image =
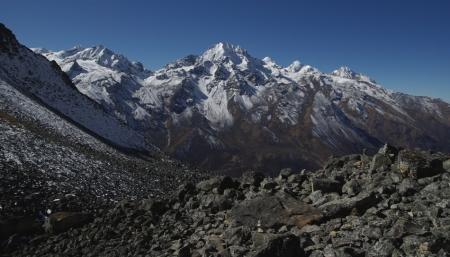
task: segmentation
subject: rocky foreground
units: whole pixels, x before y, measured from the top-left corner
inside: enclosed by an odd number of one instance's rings
[[[173,256],[185,257],[216,256],[228,257],[247,256],[257,257],[328,256],[450,256],[450,156],[422,151],[398,150],[387,145],[374,156],[354,155],[331,159],[322,169],[315,172],[305,172],[295,173],[290,170],[282,170],[278,177],[270,178],[254,172],[248,172],[239,179],[227,177],[215,177],[195,185],[188,183],[180,187],[176,196],[166,200],[156,200],[122,201],[113,208],[105,210],[94,216],[86,212],[57,212],[43,219],[46,232],[31,236],[15,234],[4,241],[3,256]]]

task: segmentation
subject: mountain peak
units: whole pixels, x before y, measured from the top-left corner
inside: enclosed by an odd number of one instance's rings
[[[17,47],[18,43],[18,42],[15,36],[12,31],[7,28],[4,24],[0,23],[0,49],[4,48],[8,50],[12,50],[14,51],[16,45]]]
[[[243,58],[247,58],[249,57],[247,51],[239,46],[224,42],[219,42],[204,52],[201,56],[203,60],[206,60],[214,62],[215,61],[223,61],[227,59],[236,64],[237,64],[241,63]]]
[[[377,82],[366,75],[356,72],[353,70],[346,66],[341,66],[340,68],[332,72],[331,75],[332,75],[343,78],[349,79],[353,79],[360,80],[373,83],[375,83]]]
[[[236,45],[226,42],[219,42],[215,44],[211,49],[215,49],[217,51],[221,51],[225,53],[230,52],[245,52],[245,50],[238,45]]]
[[[316,73],[320,73],[320,71],[316,68],[313,67],[309,65],[302,64],[299,60],[294,60],[289,66],[285,68],[288,72],[294,73],[305,74]]]
[[[45,54],[50,52],[48,49],[44,48],[30,48],[32,51],[38,54]]]
[[[340,77],[349,79],[353,79],[357,78],[358,73],[357,73],[353,70],[346,66],[342,66],[335,70],[331,73],[332,75]]]
[[[268,57],[264,57],[262,60],[267,63],[274,63],[273,59],[272,58],[267,56]]]
[[[116,53],[103,45],[99,45],[88,47],[76,46],[70,49],[54,52],[38,48],[31,49],[36,52],[43,55],[51,60],[55,60],[62,65],[74,62],[83,61],[94,62],[98,65],[122,72],[135,74],[141,77],[145,77],[153,73],[149,70],[145,69],[140,62],[133,62],[129,60],[124,56]],[[80,63],[70,66],[77,69]]]
[[[111,50],[100,44],[90,48],[86,48],[82,51],[86,53],[86,57],[101,59],[108,59],[116,57],[120,57],[121,55],[116,54]]]
[[[288,70],[292,72],[296,72],[300,71],[300,70],[303,66],[299,60],[296,60],[292,62],[287,68]]]

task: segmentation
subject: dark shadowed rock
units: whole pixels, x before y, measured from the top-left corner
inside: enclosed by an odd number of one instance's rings
[[[279,174],[279,179],[287,179],[290,175],[294,174],[293,173],[292,169],[288,168],[284,168],[286,169],[282,169]]]
[[[218,187],[221,181],[220,177],[215,177],[213,178],[199,182],[196,186],[197,189],[201,191],[206,191],[204,192],[212,191],[212,189]]]
[[[293,235],[276,235],[260,233],[255,233],[253,237],[253,244],[256,252],[249,256],[256,257],[301,257],[305,256],[304,250],[300,248],[300,239]]]
[[[399,151],[397,148],[391,145],[387,144],[386,144],[381,148],[379,149],[378,154],[380,154],[384,155],[388,157],[392,160],[394,160]]]
[[[162,214],[167,210],[167,206],[165,202],[163,201],[156,200],[150,199],[145,199],[141,201],[140,204],[139,208],[152,213],[153,214],[158,216]]]
[[[320,218],[320,214],[318,210],[311,206],[302,202],[295,198],[287,194],[279,194],[272,196],[261,196],[251,200],[246,200],[231,209],[230,219],[239,224],[252,228],[256,228],[259,222],[261,227],[265,228],[280,227],[283,225],[294,225],[300,228],[317,220]]]
[[[247,227],[243,226],[238,226],[240,227],[231,227],[225,231],[224,236],[226,239],[226,243],[232,245],[240,245],[244,244],[251,239],[251,229]]]
[[[253,171],[248,171],[244,173],[243,174],[241,177],[241,184],[244,185],[252,185],[258,187],[263,180],[265,176],[262,173]]]
[[[336,180],[327,178],[314,178],[313,180],[312,178],[312,183],[314,190],[319,190],[326,193],[332,192],[336,192],[340,193],[343,184],[340,182]]]
[[[36,219],[32,217],[16,217],[11,219],[0,220],[0,240],[5,239],[9,237],[14,234],[25,235],[34,234],[38,234],[43,232],[42,223]]]
[[[87,214],[78,212],[58,212],[50,215],[46,221],[44,225],[46,231],[54,233],[60,233],[68,230],[71,228],[75,228],[83,226],[91,221],[91,216]]]
[[[356,210],[359,214],[363,212],[369,208],[377,204],[380,200],[374,192],[363,192],[354,197],[341,199],[332,201],[320,206],[319,209],[324,217],[324,218],[329,219],[335,217],[340,217],[348,215]]]
[[[197,189],[201,191],[207,192],[211,191],[216,188],[220,194],[221,193],[226,189],[233,188],[237,188],[239,185],[239,183],[230,177],[226,176],[223,177],[215,177],[208,180],[203,181],[199,182],[196,186]]]
[[[188,246],[184,246],[177,250],[176,252],[176,256],[179,257],[191,257],[191,248],[188,244]]]
[[[403,150],[399,152],[397,163],[397,168],[399,172],[405,176],[409,176],[415,178],[421,178],[433,176],[443,172],[443,167],[442,160],[435,158],[431,156],[424,156],[421,152],[407,150]]]

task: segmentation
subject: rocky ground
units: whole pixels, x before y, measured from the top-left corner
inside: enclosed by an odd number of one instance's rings
[[[4,256],[176,256],[185,257],[218,256],[226,257],[245,256],[259,257],[326,256],[450,256],[450,156],[422,151],[398,150],[386,145],[374,156],[354,155],[330,159],[322,169],[314,172],[283,170],[274,179],[254,172],[248,172],[238,179],[227,177],[214,177],[196,184],[187,183],[179,187],[175,196],[162,199],[123,200],[112,208],[107,208],[93,215],[88,211],[54,213],[47,217],[43,217],[45,232],[32,237],[14,235],[5,241]]]
[[[162,199],[176,192],[177,187],[187,181],[195,182],[208,177],[205,173],[190,168],[159,153],[141,159],[137,154],[130,155],[120,152],[109,146],[97,142],[95,147],[68,139],[55,131],[32,120],[0,110],[0,248],[0,257],[4,253],[21,246],[21,242],[26,242],[29,238],[44,232],[42,224],[50,214],[57,213],[63,211],[73,213],[88,213],[90,218],[95,217],[105,209],[110,208],[123,199],[136,200],[147,198]]]

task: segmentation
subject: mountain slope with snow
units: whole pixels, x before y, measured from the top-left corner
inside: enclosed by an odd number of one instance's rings
[[[235,171],[246,169],[270,170],[285,167],[314,167],[330,155],[346,154],[376,149],[385,142],[407,147],[421,147],[437,150],[450,151],[450,107],[448,103],[427,97],[415,97],[387,90],[367,76],[343,67],[329,74],[297,61],[284,68],[270,58],[259,59],[252,56],[243,48],[227,43],[218,43],[197,56],[191,55],[173,62],[154,72],[139,68],[125,58],[103,47],[77,48],[65,51],[53,52],[45,50],[34,50],[57,62],[73,81],[78,90],[98,103],[134,130],[140,133],[163,150],[179,158],[207,168]]]
[[[171,159],[149,144],[141,133],[129,127],[101,105],[79,92],[64,72],[60,70],[59,66],[19,44],[12,33],[0,23],[0,221],[0,250],[2,257],[7,244],[4,240],[15,234],[15,229],[10,230],[5,221],[25,218],[33,220],[42,216],[42,212],[75,211],[85,211],[104,208],[123,199],[163,198],[174,192],[180,184],[189,181],[194,181],[206,175],[198,171],[190,169],[181,163]]]
[[[23,115],[38,119],[41,123],[57,129],[66,134],[71,134],[64,129],[74,125],[85,132],[90,133],[107,142],[123,148],[146,151],[154,149],[153,145],[145,143],[144,136],[131,129],[94,101],[80,93],[67,76],[55,62],[50,62],[42,56],[21,45],[7,28],[1,25],[0,30],[0,81],[2,97],[12,110],[21,111]],[[54,122],[55,118],[60,121],[61,117],[67,122]]]

